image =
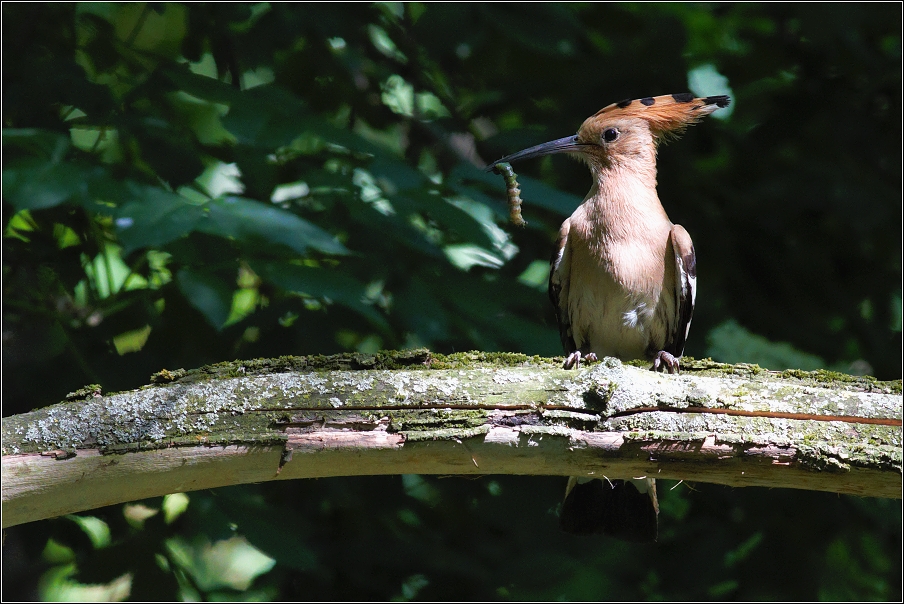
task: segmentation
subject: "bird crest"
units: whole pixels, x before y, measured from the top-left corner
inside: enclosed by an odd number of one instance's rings
[[[662,140],[671,135],[678,135],[689,125],[693,124],[717,109],[727,107],[731,99],[725,95],[702,97],[695,97],[690,92],[637,99],[628,99],[608,105],[586,120],[580,129],[596,127],[604,120],[615,118],[641,119],[648,123],[651,132],[657,140]]]

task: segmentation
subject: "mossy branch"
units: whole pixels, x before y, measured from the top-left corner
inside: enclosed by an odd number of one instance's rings
[[[251,482],[312,477],[410,473],[453,474],[603,475],[612,478],[648,476],[732,485],[786,487],[885,497],[902,497],[902,381],[886,382],[825,372],[770,372],[751,365],[731,365],[683,359],[681,376],[663,375],[608,359],[577,371],[562,371],[559,360],[512,354],[469,353],[442,357],[420,350],[397,353],[283,358],[219,364],[192,371],[163,371],[152,377],[153,384],[134,391],[103,395],[95,385],[72,394],[67,402],[3,419],[2,470],[3,527],[162,494]]]

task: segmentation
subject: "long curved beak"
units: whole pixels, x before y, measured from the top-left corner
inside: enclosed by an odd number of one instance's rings
[[[563,153],[582,152],[590,145],[578,142],[576,134],[570,136],[540,144],[504,157],[492,163],[485,168],[485,171],[492,171],[495,165],[501,162],[512,162],[553,154]]]

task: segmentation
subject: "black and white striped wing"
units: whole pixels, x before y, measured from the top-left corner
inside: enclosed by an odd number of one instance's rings
[[[663,349],[676,357],[683,355],[684,350],[690,327],[694,309],[696,293],[696,259],[694,247],[691,238],[685,229],[679,225],[673,225],[671,232],[671,240],[676,266],[676,282],[675,286],[676,306],[676,320],[671,334],[669,335]]]
[[[551,258],[549,284],[549,296],[555,311],[561,339],[566,357],[577,349],[573,336],[570,318],[568,312],[568,299],[570,280],[570,255],[568,251],[568,236],[570,224],[567,219],[562,225],[558,239]]]

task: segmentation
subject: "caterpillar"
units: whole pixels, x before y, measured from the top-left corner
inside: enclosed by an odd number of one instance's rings
[[[520,190],[516,175],[511,165],[506,162],[499,162],[492,167],[494,173],[503,175],[507,188],[508,201],[510,212],[510,220],[515,226],[523,227],[527,225],[521,214],[521,207],[523,202],[520,196]]]

